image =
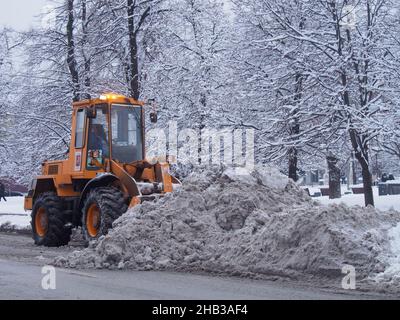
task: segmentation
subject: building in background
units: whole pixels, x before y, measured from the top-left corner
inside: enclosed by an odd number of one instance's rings
[[[5,195],[6,197],[17,196],[22,196],[28,192],[28,188],[14,181],[13,179],[5,177],[0,177],[0,182],[4,184],[5,188]]]

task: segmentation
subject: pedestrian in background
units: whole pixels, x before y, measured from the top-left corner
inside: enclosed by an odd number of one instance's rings
[[[0,183],[0,201],[1,203],[2,199],[7,202],[6,198],[5,197],[5,187],[3,183],[1,181]]]

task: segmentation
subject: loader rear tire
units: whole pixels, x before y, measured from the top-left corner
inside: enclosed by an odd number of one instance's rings
[[[89,242],[97,239],[104,235],[107,235],[115,220],[122,216],[128,209],[127,202],[123,194],[119,189],[111,187],[104,187],[100,188],[97,188],[91,191],[87,197],[84,205],[82,217],[83,235],[84,233],[85,240]]]
[[[42,195],[36,200],[32,211],[31,218],[32,218],[31,223],[35,244],[39,246],[54,247],[59,247],[67,245],[69,243],[71,236],[71,228],[67,227],[69,222],[63,212],[63,201],[54,193],[49,192]]]

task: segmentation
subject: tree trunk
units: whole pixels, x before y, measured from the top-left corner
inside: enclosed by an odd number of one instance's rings
[[[356,160],[353,152],[352,154],[352,160],[351,164],[352,168],[352,184],[357,184],[357,181]]]
[[[365,203],[366,206],[370,205],[374,206],[374,201],[372,187],[372,176],[369,168],[368,153],[368,145],[362,140],[360,135],[355,128],[351,128],[349,131],[350,138],[355,157],[360,164],[362,169],[363,181],[364,185]],[[344,57],[343,50],[346,41],[351,44],[350,30],[346,30],[346,38],[342,34],[341,20],[337,14],[336,1],[332,1],[328,4],[331,6],[336,29],[337,51],[340,57]],[[351,106],[350,92],[348,90],[349,84],[346,67],[340,67],[341,75],[341,82],[343,89],[342,95],[344,104],[349,107]],[[361,93],[367,86],[364,80],[368,80],[367,74],[365,74],[361,83],[360,82]],[[360,107],[365,108],[367,102],[362,99]],[[351,123],[351,114],[348,114],[349,123]],[[368,16],[370,12],[368,3]],[[357,74],[360,73],[356,70]],[[355,174],[355,169],[353,173]]]
[[[363,168],[362,172],[363,178],[364,184],[363,182],[364,187],[364,191],[365,203],[367,207],[369,205],[374,206],[374,201],[373,190],[372,185],[373,187],[372,176],[372,175],[368,167],[365,169]]]
[[[298,175],[298,151],[297,147],[294,146],[289,149],[288,153],[289,161],[289,178],[296,182],[297,182],[299,178]],[[300,133],[300,125],[296,122],[291,128],[291,133],[290,131],[291,136],[295,136],[296,138],[292,139],[294,140],[298,138],[297,137]]]
[[[204,137],[203,136],[203,130],[205,129],[204,120],[203,116],[202,116],[200,121],[199,128],[198,148],[198,164],[201,165],[207,165],[207,163],[205,162],[203,162],[203,143],[205,148],[208,146],[208,141],[203,141]],[[204,152],[207,152],[207,150],[204,150]]]
[[[298,150],[296,146],[294,146],[289,149],[288,153],[289,159],[289,178],[296,182],[299,180],[298,173]],[[299,110],[295,110],[291,116],[293,117],[293,123],[290,128],[290,132],[291,140],[296,141],[300,132],[300,127],[299,120],[297,116]],[[297,105],[301,101],[302,97],[302,93],[303,75],[297,71],[296,76],[296,84],[294,101]],[[304,27],[303,22],[300,25],[301,30]]]
[[[361,140],[355,129],[350,129],[350,136],[352,144],[355,151],[355,156],[360,164],[362,169],[363,183],[364,188],[365,206],[370,206],[368,205],[374,206],[374,200],[372,184],[372,175],[369,166],[368,150],[368,146],[362,145]]]
[[[298,181],[298,173],[297,175],[298,169],[298,152],[296,148],[294,147],[289,150],[289,178],[296,182]]]
[[[137,34],[135,29],[134,18],[134,13],[135,9],[133,0],[127,0],[128,10],[128,19],[129,41],[130,58],[129,65],[129,89],[131,97],[135,99],[139,99],[140,95],[139,88],[139,68],[138,55]]]
[[[350,129],[349,132],[351,143],[354,151],[354,155],[357,160],[360,164],[362,169],[365,202],[365,206],[374,206],[374,201],[372,185],[372,175],[369,168],[368,151],[368,146],[362,142],[361,138],[356,129]],[[348,91],[344,91],[343,98],[344,96],[344,103],[348,106],[350,106],[350,96]],[[347,85],[347,76],[345,71],[342,72],[342,83],[345,88]],[[354,167],[353,173],[354,175],[356,171]]]
[[[203,113],[204,110],[206,110],[207,102],[205,95],[202,95],[200,99],[200,103],[202,110],[200,111],[199,120],[199,140],[198,153],[198,157],[199,165],[207,165],[207,163],[203,163],[203,142],[206,149],[208,145],[208,141],[203,141],[203,139],[208,139],[208,137],[203,137],[203,131],[206,127],[205,120],[206,116]],[[205,153],[208,150],[204,150]]]
[[[68,45],[67,61],[68,67],[71,75],[73,87],[73,101],[80,101],[80,91],[79,76],[76,58],[75,53],[74,28],[74,0],[67,0],[68,13],[67,34],[67,47]]]
[[[339,168],[337,166],[339,159],[332,154],[329,154],[327,157],[328,168],[329,172],[329,195],[330,199],[336,199],[341,198],[341,185],[340,176],[341,172]]]

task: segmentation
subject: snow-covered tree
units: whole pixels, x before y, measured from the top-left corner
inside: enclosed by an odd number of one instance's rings
[[[310,154],[314,163],[319,154],[314,149],[325,143],[321,142],[321,131],[328,130],[330,123],[329,117],[322,113],[320,107],[323,103],[323,97],[316,85],[316,80],[310,69],[315,59],[315,48],[311,44],[291,36],[292,29],[288,26],[304,31],[310,28],[307,13],[307,4],[300,1],[291,0],[287,1],[277,1],[271,0],[257,1],[253,0],[237,1],[233,0],[236,17],[236,24],[240,27],[236,35],[232,58],[236,71],[235,92],[239,95],[237,121],[245,126],[250,124],[256,127],[258,131],[257,152],[262,161],[274,161],[279,163],[284,159],[288,164],[286,171],[292,180],[297,180],[300,160],[305,167]]]
[[[105,92],[117,92],[139,98],[142,60],[143,55],[139,49],[142,43],[143,30],[153,22],[153,15],[160,12],[155,10],[163,2],[160,0],[146,1],[133,1],[129,0],[113,1],[87,0],[55,0],[53,14],[55,24],[47,24],[26,33],[21,36],[25,43],[26,60],[17,81],[18,99],[15,104],[19,114],[22,114],[18,135],[24,138],[21,144],[27,152],[26,157],[28,161],[21,159],[22,164],[39,168],[39,164],[46,159],[57,159],[64,158],[68,149],[70,133],[71,102],[99,95]]]
[[[6,29],[0,29],[0,108],[0,176],[8,174],[12,171],[11,168],[13,159],[11,154],[12,148],[11,148],[13,133],[12,125],[13,127],[12,119],[9,115],[10,102],[12,91],[12,74],[13,70],[12,51],[17,45],[11,38],[11,31]]]
[[[196,153],[202,155],[203,129],[209,127],[243,129],[250,128],[256,130],[256,156],[258,163],[274,162],[295,181],[303,170],[330,168],[331,182],[339,180],[338,171],[348,171],[353,154],[362,170],[367,204],[373,204],[372,189],[372,172],[379,174],[376,156],[383,158],[387,154],[400,155],[400,140],[398,102],[400,48],[398,6],[394,0],[232,0],[232,12],[228,14],[224,0],[53,0],[50,22],[10,39],[10,32],[0,31],[0,89],[2,97],[0,108],[0,149],[5,150],[6,134],[15,133],[14,146],[7,145],[7,150],[24,150],[18,159],[21,175],[27,181],[31,179],[22,172],[34,172],[43,160],[65,158],[70,138],[71,102],[97,96],[105,92],[116,92],[144,100],[155,99],[160,107],[160,125],[165,128],[170,120],[177,120],[179,129],[194,129],[199,134]],[[11,42],[22,44],[21,56],[25,58],[18,72],[11,68]],[[6,155],[5,151],[0,151],[0,159]]]
[[[198,150],[199,157],[202,152],[202,133],[207,126],[220,127],[225,121],[221,121],[221,109],[228,104],[227,98],[230,79],[230,70],[227,59],[227,49],[230,32],[230,24],[224,10],[223,2],[215,0],[170,0],[167,5],[172,9],[164,16],[162,28],[149,30],[150,38],[146,53],[149,62],[143,67],[146,78],[144,82],[145,95],[156,98],[162,109],[163,118],[178,121],[180,129],[189,128],[194,129],[199,133]]]
[[[299,30],[293,30],[293,36],[316,47],[322,60],[318,68],[313,69],[322,88],[328,89],[326,94],[329,98],[326,110],[334,110],[334,117],[335,123],[340,124],[340,128],[348,133],[353,151],[362,169],[366,205],[374,205],[370,156],[370,147],[373,140],[382,133],[382,123],[388,111],[392,113],[396,106],[396,98],[393,94],[397,89],[399,77],[392,67],[395,60],[393,54],[399,47],[390,40],[391,32],[390,27],[394,20],[395,15],[392,9],[395,3],[389,0],[344,1],[321,1],[309,10],[319,14],[313,18],[319,18],[319,27],[310,32],[305,33]]]
[[[389,0],[362,0],[358,1],[338,0],[289,1],[265,0],[260,1],[247,0],[236,3],[242,13],[246,13],[248,18],[246,24],[248,29],[246,47],[250,53],[243,59],[248,68],[247,82],[255,86],[244,91],[246,96],[251,97],[266,115],[262,118],[265,123],[279,123],[283,125],[267,131],[267,146],[274,140],[270,134],[274,134],[278,139],[275,144],[280,150],[287,150],[290,161],[300,148],[311,147],[321,151],[321,144],[325,149],[328,142],[331,146],[335,141],[334,137],[341,137],[346,133],[356,158],[362,167],[366,204],[373,204],[372,183],[369,158],[369,144],[382,132],[382,120],[388,113],[392,115],[396,99],[394,95],[398,82],[398,74],[394,67],[395,55],[398,50],[398,44],[391,40],[392,28],[396,12],[392,8],[396,4]],[[289,130],[282,129],[289,125]]]

